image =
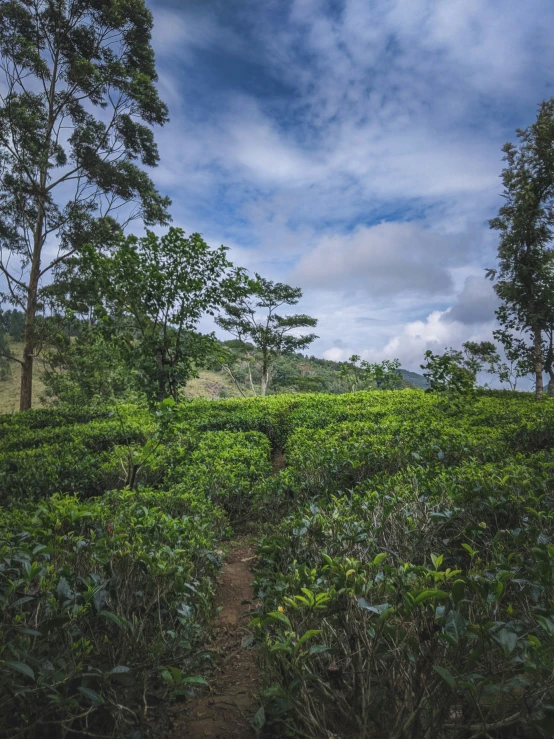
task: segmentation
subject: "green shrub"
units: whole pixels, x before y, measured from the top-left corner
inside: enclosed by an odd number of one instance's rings
[[[206,496],[225,509],[233,522],[242,519],[251,507],[253,494],[256,488],[271,472],[270,453],[270,443],[267,437],[258,432],[237,432],[218,431],[204,433],[196,448],[185,461],[184,465],[173,468],[169,481],[183,485],[201,496]]]
[[[46,737],[52,725],[60,726],[60,736],[68,732],[126,732],[139,724],[137,707],[144,692],[157,686],[163,668],[173,666],[185,674],[194,668],[194,653],[204,625],[211,614],[212,579],[220,563],[215,544],[226,528],[224,514],[207,499],[177,488],[170,491],[113,492],[92,501],[81,502],[75,497],[55,496],[38,506],[3,513],[0,528],[0,704],[0,735]]]
[[[485,736],[550,737],[554,730],[554,679],[551,667],[554,657],[554,463],[550,403],[539,406],[523,395],[506,399],[477,393],[464,405],[441,410],[435,401],[414,392],[404,407],[395,397],[384,397],[378,407],[358,405],[346,421],[324,425],[310,410],[311,427],[294,430],[286,444],[287,468],[265,486],[263,514],[278,524],[260,541],[261,564],[255,588],[263,607],[252,623],[263,647],[269,684],[265,692],[265,716],[305,735],[391,738]]]
[[[140,724],[140,697],[174,674],[184,692],[198,677],[198,650],[204,626],[212,611],[213,578],[219,564],[219,543],[245,520],[265,524],[255,591],[261,603],[253,623],[266,663],[265,716],[292,734],[393,739],[519,736],[546,739],[554,734],[554,401],[537,404],[525,393],[475,392],[454,403],[420,391],[368,392],[345,395],[282,395],[244,400],[196,401],[159,409],[157,416],[129,404],[113,411],[52,409],[0,419],[0,487],[9,505],[0,510],[0,702],[7,707],[0,717],[1,736],[62,737],[72,732],[131,737]],[[272,475],[271,454],[285,451],[286,468]]]

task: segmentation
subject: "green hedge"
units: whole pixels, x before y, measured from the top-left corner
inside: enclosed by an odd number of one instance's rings
[[[253,623],[264,652],[267,669],[265,716],[286,731],[309,736],[332,735],[391,738],[422,736],[513,736],[548,739],[554,732],[554,465],[553,402],[535,403],[529,395],[477,394],[454,406],[425,393],[360,393],[339,398],[327,416],[328,399],[311,400],[307,411],[293,410],[305,426],[292,431],[285,446],[287,467],[260,492],[259,511],[275,524],[260,542],[256,590],[263,606]]]

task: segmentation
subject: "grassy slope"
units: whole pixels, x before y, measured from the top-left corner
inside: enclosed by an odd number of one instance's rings
[[[428,383],[425,377],[421,374],[403,369],[400,369],[400,373],[404,379],[412,384],[416,387],[423,389],[425,389],[428,387]]]
[[[10,374],[6,380],[0,380],[0,413],[9,413],[17,411],[19,407],[20,379],[20,367],[15,361],[10,364]],[[40,397],[44,391],[45,387],[41,379],[42,369],[41,363],[36,361],[34,371],[33,394],[33,407],[41,407]],[[22,352],[23,347],[21,343],[11,343],[11,349],[15,356],[19,356]]]
[[[236,387],[227,375],[222,372],[216,372],[205,370],[200,370],[198,378],[191,379],[187,384],[184,390],[184,396],[191,398],[199,398],[216,399],[224,397],[240,397],[240,394]]]

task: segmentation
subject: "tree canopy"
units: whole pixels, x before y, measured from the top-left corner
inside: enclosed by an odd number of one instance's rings
[[[92,249],[85,251],[83,264],[75,281],[68,280],[62,300],[70,308],[83,300],[80,310],[88,312],[95,329],[89,333],[89,344],[103,355],[105,341],[110,342],[136,379],[137,386],[144,391],[150,400],[161,400],[169,396],[177,399],[179,390],[196,371],[196,367],[213,351],[215,336],[199,332],[198,323],[204,314],[214,314],[224,300],[232,297],[240,281],[241,270],[234,270],[228,259],[226,247],[211,249],[197,232],[187,237],[181,229],[172,228],[160,237],[150,231],[143,237],[130,236],[121,239],[110,255],[101,254]],[[91,286],[96,291],[94,305],[89,308],[86,301],[92,299]],[[76,353],[68,346],[65,353]]]
[[[168,223],[169,199],[159,194],[142,166],[154,167],[159,160],[152,127],[167,122],[169,112],[157,94],[154,55],[151,44],[152,17],[143,0],[65,0],[7,0],[0,5],[0,70],[3,74],[0,97],[0,269],[7,283],[6,299],[26,312],[20,408],[30,408],[33,361],[38,343],[35,318],[40,299],[39,289],[45,276],[89,243],[104,248],[127,222],[139,217],[147,224]],[[43,258],[48,245],[48,259]]]
[[[317,326],[317,319],[304,314],[282,315],[278,312],[281,307],[296,305],[302,297],[302,289],[281,283],[276,283],[263,278],[256,273],[254,279],[246,280],[243,284],[243,288],[234,301],[224,301],[224,314],[216,318],[216,322],[220,327],[229,332],[244,345],[249,341],[255,348],[255,352],[249,353],[249,358],[259,366],[260,377],[259,394],[265,395],[271,380],[272,367],[276,358],[280,355],[299,351],[308,346],[318,337],[314,333],[297,335],[298,329]],[[250,387],[255,393],[254,384],[250,375]]]
[[[554,252],[551,245],[554,220],[554,98],[541,104],[536,121],[526,129],[517,131],[519,141],[517,145],[509,143],[504,146],[504,159],[507,164],[502,173],[504,203],[495,218],[490,221],[491,228],[499,231],[498,270],[489,270],[489,276],[495,281],[495,290],[502,302],[496,313],[500,326],[494,336],[504,344],[511,359],[519,361],[521,367],[528,365],[535,377],[535,392],[539,400],[543,393],[543,373],[546,364],[554,379],[552,355],[548,348],[554,322]],[[554,392],[554,381],[550,386]]]

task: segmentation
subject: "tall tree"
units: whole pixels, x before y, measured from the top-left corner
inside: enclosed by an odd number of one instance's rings
[[[40,299],[40,286],[45,275],[88,244],[105,245],[131,218],[143,218],[146,224],[167,223],[169,199],[161,196],[140,164],[154,167],[159,160],[151,126],[167,121],[167,109],[157,96],[154,56],[151,44],[152,17],[143,0],[5,0],[0,5],[0,116],[0,269],[7,284],[7,298],[25,312],[24,348],[21,363],[21,410],[31,407],[33,361],[37,345],[36,314]]]
[[[552,229],[554,222],[554,99],[541,103],[536,121],[526,129],[516,131],[520,142],[516,145],[509,143],[503,147],[507,164],[502,173],[504,203],[500,209],[498,216],[490,221],[490,227],[501,232],[498,253],[499,270],[489,270],[489,275],[493,280],[496,276],[495,290],[502,302],[497,314],[501,327],[494,336],[507,345],[518,346],[521,359],[530,358],[535,379],[535,392],[538,400],[543,396],[543,373],[545,361],[545,340],[554,315],[554,282],[553,269],[554,253],[551,247]]]
[[[276,358],[281,355],[298,351],[308,346],[318,337],[314,334],[295,335],[296,330],[317,325],[317,319],[301,314],[282,316],[278,312],[281,307],[296,305],[302,297],[302,290],[282,283],[275,283],[265,279],[256,273],[254,280],[248,280],[244,289],[237,299],[223,303],[225,314],[216,318],[216,323],[223,329],[228,331],[246,346],[249,341],[256,349],[248,356],[258,364],[260,380],[259,394],[265,396],[271,380],[271,371]],[[250,376],[251,390],[257,394],[251,375]]]

